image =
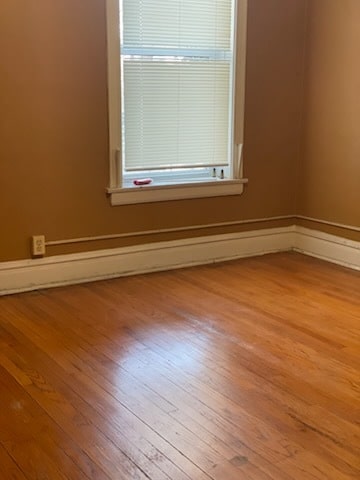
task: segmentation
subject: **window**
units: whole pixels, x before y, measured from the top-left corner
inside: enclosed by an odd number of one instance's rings
[[[108,41],[110,140],[110,193],[113,204],[138,203],[175,199],[237,194],[242,192],[246,179],[242,178],[243,113],[246,13],[246,0],[108,0]],[[151,179],[147,185],[135,185],[145,178]],[[235,113],[235,81],[238,107]],[[235,114],[239,131],[234,132]]]

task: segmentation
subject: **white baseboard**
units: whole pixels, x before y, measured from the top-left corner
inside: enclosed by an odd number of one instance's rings
[[[283,251],[294,250],[351,268],[360,270],[360,243],[297,226],[286,227],[202,237],[155,243],[136,246],[49,257],[37,259],[0,263],[0,295],[92,281],[117,277],[179,268]]]
[[[178,268],[264,254],[281,251],[289,250],[293,242],[294,227],[278,228],[211,236],[196,237],[188,239],[155,243],[136,246],[49,257],[37,259],[0,263],[0,295],[38,289],[86,282],[123,276]]]
[[[360,242],[349,240],[344,238],[318,231],[298,226],[296,225],[294,239],[293,250],[312,256],[356,270],[360,270]]]

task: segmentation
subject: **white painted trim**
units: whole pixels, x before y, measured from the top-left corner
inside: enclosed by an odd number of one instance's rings
[[[97,280],[150,272],[180,268],[195,265],[218,262],[227,260],[288,250],[293,243],[294,227],[284,227],[254,231],[201,237],[148,244],[137,246],[50,257],[39,259],[0,263],[0,294],[5,294],[86,282]]]
[[[236,56],[235,77],[235,105],[234,109],[235,113],[234,124],[235,124],[234,133],[234,143],[243,146],[244,140],[244,128],[245,106],[246,74],[247,44],[248,3],[248,0],[237,0],[236,8],[237,12],[236,33],[236,41],[235,52]],[[241,169],[241,175],[237,178],[242,178],[242,171]]]
[[[294,219],[294,215],[284,215],[280,216],[258,218],[239,220],[224,222],[220,222],[205,224],[199,224],[168,228],[148,230],[105,235],[72,238],[46,241],[45,246],[52,246],[99,241],[133,237],[154,235],[159,234],[176,233],[188,231],[201,230],[214,228],[231,227],[239,225],[253,224],[260,223],[265,223],[282,220]]]
[[[129,204],[146,203],[173,200],[199,198],[233,195],[238,195],[243,193],[244,185],[249,180],[245,179],[239,179],[237,180],[228,180],[198,183],[169,185],[153,186],[130,188],[109,189],[107,190],[111,197],[111,202],[112,206]]]
[[[317,223],[331,226],[348,230],[357,231],[355,232],[360,232],[360,226],[351,225],[339,223],[322,219],[312,218],[314,217],[309,217],[301,215],[296,215],[296,218],[302,219],[308,221]]]
[[[225,222],[218,222],[206,224],[201,224],[189,225],[181,227],[176,227],[159,229],[147,230],[132,232],[119,233],[104,235],[51,240],[45,242],[46,246],[51,246],[99,241],[150,235],[199,230],[214,228],[228,227],[240,225],[262,223],[266,223],[281,220],[286,220],[300,218],[310,220],[316,222],[337,226],[349,230],[360,231],[360,228],[341,224],[334,224],[329,222],[313,219],[307,217],[290,215],[281,215],[270,217],[254,218],[242,220],[237,220]]]
[[[120,149],[121,145],[120,122],[121,110],[120,77],[120,62],[113,59],[120,59],[120,44],[119,23],[117,19],[119,19],[119,1],[113,0],[106,0],[107,47],[108,100],[109,136],[109,171],[110,175],[109,184],[111,188],[117,188],[121,183],[121,177],[122,173],[118,167],[120,162],[121,153]]]
[[[293,250],[360,271],[360,243],[295,225],[286,227],[200,237],[104,250],[34,259],[0,263],[0,295],[98,280],[205,264],[289,250]]]
[[[298,252],[318,258],[356,270],[360,270],[360,242],[347,239],[315,230],[310,229],[299,226],[295,226],[295,231],[293,249]]]
[[[233,88],[234,92],[233,113],[234,121],[230,123],[234,130],[232,136],[235,143],[241,145],[240,163],[233,161],[233,179],[216,184],[176,185],[156,186],[144,188],[125,188],[123,184],[122,160],[121,117],[121,99],[120,82],[121,78],[119,21],[120,15],[119,0],[106,0],[107,40],[108,103],[109,137],[109,187],[106,191],[110,198],[112,206],[163,201],[233,195],[243,194],[244,184],[249,181],[243,177],[243,164],[242,149],[244,133],[245,85],[247,26],[247,16],[248,0],[234,0],[238,14],[236,30],[236,46],[234,50],[236,55]]]

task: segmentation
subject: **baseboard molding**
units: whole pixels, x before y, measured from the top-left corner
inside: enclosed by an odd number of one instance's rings
[[[293,249],[298,252],[321,259],[353,269],[360,270],[360,242],[354,241],[337,236],[299,226],[295,226],[295,231]]]
[[[360,242],[351,241],[343,238],[298,226],[285,227],[211,236],[207,236],[128,247],[49,257],[39,259],[0,263],[0,295],[27,291],[125,276],[211,263],[284,251],[293,250],[358,270],[360,270]]]
[[[289,250],[293,242],[294,226],[210,236],[148,244],[137,246],[49,257],[39,259],[0,263],[0,295],[92,281],[136,274],[167,270],[202,264],[205,264],[239,258]]]

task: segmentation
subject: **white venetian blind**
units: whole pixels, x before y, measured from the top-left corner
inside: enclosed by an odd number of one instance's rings
[[[231,93],[232,53],[232,0],[122,0],[122,20],[123,136],[124,143],[125,171],[221,165],[229,164],[230,122],[232,97]]]

